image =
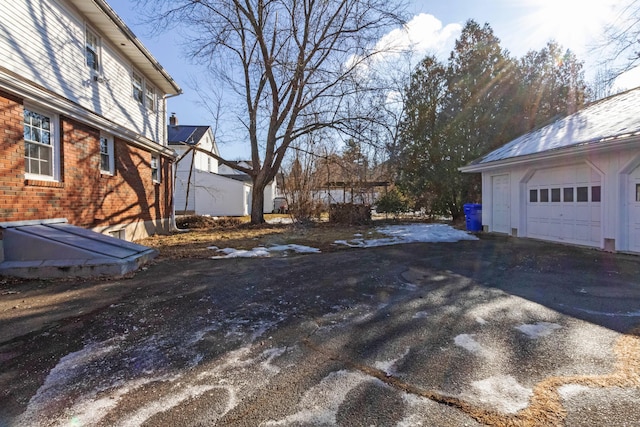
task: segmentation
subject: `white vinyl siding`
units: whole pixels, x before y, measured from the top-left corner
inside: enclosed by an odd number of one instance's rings
[[[111,41],[97,31],[93,31],[98,38],[99,47],[100,73],[103,79],[94,79],[96,71],[87,65],[86,43],[87,27],[93,29],[90,22],[61,0],[39,1],[34,8],[32,2],[0,0],[3,16],[3,33],[0,39],[0,55],[3,59],[3,67],[16,74],[39,85],[63,98],[67,99],[151,140],[163,143],[166,130],[164,126],[164,104],[158,101],[163,95],[157,93],[154,111],[139,106],[131,95],[132,79],[132,64]],[[0,90],[4,84],[0,77]]]

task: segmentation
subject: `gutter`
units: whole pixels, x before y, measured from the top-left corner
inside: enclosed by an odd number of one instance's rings
[[[531,154],[503,159],[485,163],[473,164],[458,168],[458,171],[465,173],[477,173],[508,166],[520,165],[533,162],[533,161],[550,160],[585,154],[598,153],[611,150],[613,148],[620,149],[624,149],[636,144],[640,143],[640,135],[636,133],[612,137],[603,138],[599,140],[590,142],[579,143],[572,146],[548,150],[540,153]]]
[[[176,92],[175,95],[181,94],[182,90],[175,81],[139,40],[133,32],[107,3],[103,0],[92,0],[118,27],[122,32],[136,47],[153,66],[170,84]]]

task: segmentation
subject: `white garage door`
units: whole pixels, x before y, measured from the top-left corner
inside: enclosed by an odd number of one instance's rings
[[[555,241],[600,247],[602,234],[601,211],[601,177],[597,172],[587,165],[545,169],[537,170],[527,184],[527,236]]]
[[[509,175],[503,175],[492,176],[492,205],[491,228],[492,232],[509,233],[510,223],[510,198]]]
[[[629,246],[629,250],[635,252],[640,252],[640,167],[634,170],[629,176],[628,186],[629,190],[627,197],[628,202]]]

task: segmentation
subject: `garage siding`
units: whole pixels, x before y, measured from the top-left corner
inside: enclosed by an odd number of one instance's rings
[[[510,165],[483,172],[482,217],[484,229],[493,233],[499,221],[495,216],[494,204],[501,200],[509,200],[510,220],[511,228],[507,234],[623,252],[640,253],[640,147],[625,147],[625,148],[581,155],[562,154],[555,158]],[[509,186],[500,186],[494,178],[507,175],[509,180]],[[494,194],[498,191],[509,192],[507,196]]]

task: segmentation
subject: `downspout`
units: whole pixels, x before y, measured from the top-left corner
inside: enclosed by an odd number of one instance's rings
[[[177,155],[176,160],[172,163],[173,175],[172,189],[170,205],[169,231],[172,232],[179,231],[176,223],[175,206],[176,177],[177,175]],[[168,142],[167,119],[166,115],[167,113],[167,99],[183,94],[181,90],[179,93],[173,94],[165,94],[163,97],[163,128],[165,137],[164,138],[164,142],[168,148]]]

